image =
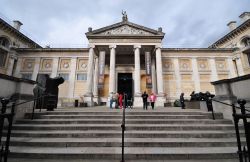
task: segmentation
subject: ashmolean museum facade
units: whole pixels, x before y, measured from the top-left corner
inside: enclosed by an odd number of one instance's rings
[[[164,107],[164,103],[169,103],[179,98],[181,92],[185,93],[185,97],[189,97],[192,91],[199,92],[209,91],[214,93],[214,87],[209,83],[212,81],[236,77],[250,73],[250,12],[245,12],[240,15],[240,21],[237,26],[235,20],[228,24],[231,31],[207,48],[162,48],[162,41],[165,35],[161,27],[155,30],[128,21],[127,14],[123,14],[122,21],[115,24],[98,29],[89,28],[86,36],[89,42],[88,48],[43,48],[19,31],[21,24],[19,21],[14,21],[14,25],[12,26],[2,19],[0,19],[0,73],[16,77],[35,80],[38,74],[48,74],[52,77],[60,76],[64,77],[65,81],[60,87],[60,104],[68,105],[73,104],[75,99],[79,100],[86,103],[90,106],[96,104],[102,104],[107,103],[111,92],[125,92],[132,95],[134,99],[134,106],[142,106],[141,95],[145,90],[148,93],[154,92],[158,95],[156,105]]]

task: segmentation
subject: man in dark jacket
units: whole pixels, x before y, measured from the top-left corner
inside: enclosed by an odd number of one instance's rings
[[[147,103],[148,95],[145,90],[144,92],[141,97],[142,97],[143,101],[143,109],[146,109],[147,111]]]
[[[180,102],[182,109],[185,109],[185,105],[184,100],[185,102],[184,97],[184,93],[181,93],[180,98]]]

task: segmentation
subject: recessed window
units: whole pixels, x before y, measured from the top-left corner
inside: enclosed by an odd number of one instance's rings
[[[86,81],[87,79],[87,74],[85,73],[83,74],[77,74],[77,80],[82,80]]]
[[[250,46],[250,38],[248,37],[245,38],[241,40],[243,41],[241,41],[244,47]]]
[[[24,79],[28,79],[31,80],[32,78],[32,74],[30,73],[24,73],[26,74],[22,74],[22,78]]]
[[[7,59],[7,52],[3,51],[0,51],[0,67],[4,67]]]
[[[67,80],[69,80],[69,74],[63,73],[61,73],[57,75],[59,75],[59,76],[64,78],[65,82]]]
[[[0,37],[0,45],[6,48],[9,48],[10,44],[10,43],[7,38],[3,37]]]

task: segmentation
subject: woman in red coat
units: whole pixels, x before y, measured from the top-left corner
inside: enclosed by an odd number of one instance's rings
[[[120,109],[122,109],[123,105],[123,101],[122,103],[123,99],[123,94],[121,92],[119,95],[119,100],[118,98],[119,102]]]

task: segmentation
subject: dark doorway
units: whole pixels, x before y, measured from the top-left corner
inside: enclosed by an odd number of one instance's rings
[[[133,84],[132,73],[118,73],[118,93],[125,93],[131,96],[132,96]]]

